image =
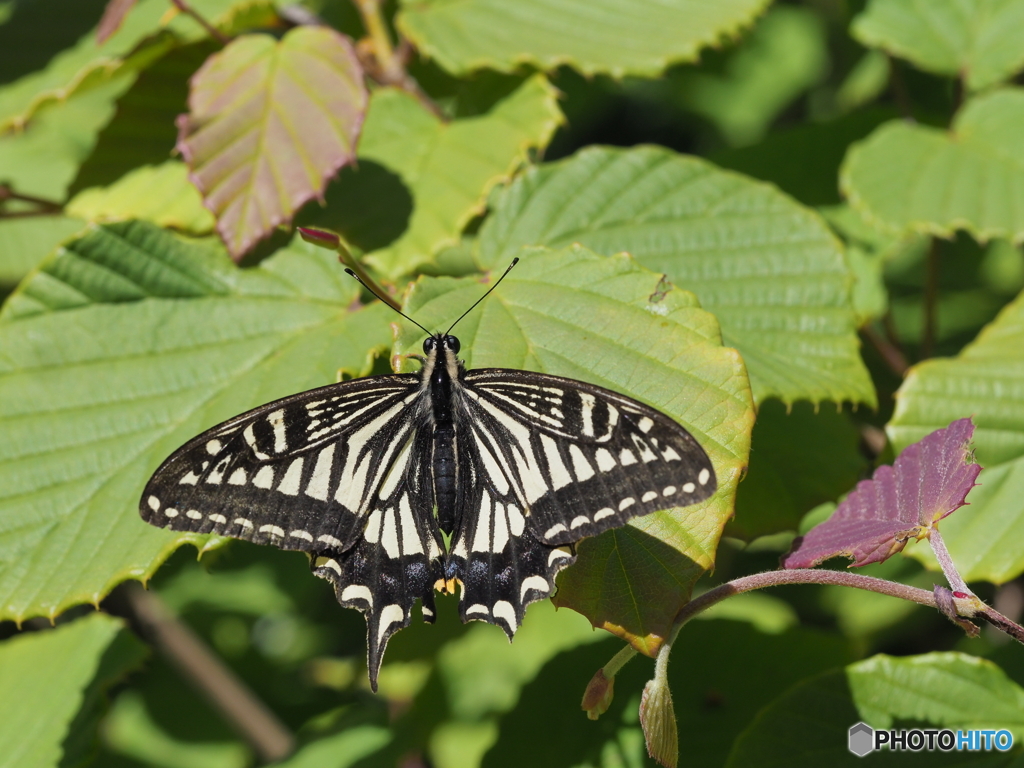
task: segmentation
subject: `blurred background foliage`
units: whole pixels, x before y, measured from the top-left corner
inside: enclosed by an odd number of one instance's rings
[[[702,53],[696,63],[674,64],[657,77],[586,75],[566,64],[548,73],[566,119],[537,158],[554,162],[590,145],[659,144],[770,183],[822,215],[845,246],[862,324],[863,356],[878,394],[878,410],[852,404],[764,401],[754,428],[750,466],[713,570],[697,585],[700,591],[738,576],[775,568],[805,519],[821,519],[834,501],[893,453],[881,429],[892,419],[901,379],[872,337],[898,338],[905,362],[956,354],[1024,288],[1024,261],[1020,246],[1000,237],[981,243],[962,232],[941,240],[908,230],[895,233],[873,226],[852,210],[840,192],[840,171],[854,144],[897,116],[921,126],[947,126],[963,102],[965,86],[953,71],[889,55],[867,31],[850,34],[867,11],[860,0],[775,1],[750,27]],[[641,656],[619,676],[613,707],[595,724],[578,707],[586,682],[622,645],[575,612],[535,603],[513,645],[492,625],[461,625],[453,600],[439,596],[437,624],[415,623],[392,640],[380,678],[380,696],[370,694],[365,673],[365,625],[359,612],[339,609],[329,585],[310,576],[305,556],[233,541],[197,559],[192,548],[179,549],[149,584],[295,734],[300,747],[286,766],[631,766],[648,764],[636,709],[651,663]],[[727,765],[738,738],[773,701],[800,681],[878,653],[902,655],[954,649],[995,659],[1011,679],[1024,686],[1024,656],[993,632],[970,642],[938,613],[873,594],[822,586],[800,586],[728,600],[686,629],[673,655],[672,681],[685,765]],[[84,189],[111,184],[139,164],[165,162],[175,142],[174,116],[186,110],[187,78],[214,47],[199,36],[133,76],[125,75],[42,110],[25,132],[0,136],[0,177],[24,194],[63,201]],[[87,763],[118,768],[243,768],[257,761],[252,749],[159,652],[107,674],[91,719],[79,715],[63,738],[60,765]],[[4,0],[0,10],[0,96],[95,28],[105,0]],[[534,69],[449,74],[436,61],[413,56],[408,70],[448,116],[479,116],[521,85]],[[80,199],[42,231],[27,218],[0,219],[0,289],[5,295],[89,216],[89,200]],[[347,0],[307,0],[300,6],[357,39],[363,36],[359,15]],[[862,571],[929,589],[937,578],[914,559],[899,557]],[[449,274],[476,271],[467,252],[480,221],[470,221],[463,245],[444,251],[427,271]],[[1013,617],[1024,605],[1020,579],[1002,585],[978,584],[979,594]],[[46,629],[47,621],[33,618],[22,627],[0,623],[0,636],[11,639]],[[369,250],[394,237],[395,223],[382,220],[364,245]],[[929,289],[938,296],[934,338],[925,329]],[[73,627],[91,609],[76,608],[61,615],[57,623]],[[115,616],[128,613],[117,590],[102,605]],[[254,265],[280,244],[272,239],[244,260]],[[928,250],[937,248],[942,269],[929,273]],[[408,217],[399,198],[387,216]],[[90,742],[92,749],[71,749],[75,738]],[[851,757],[839,748],[833,763]]]

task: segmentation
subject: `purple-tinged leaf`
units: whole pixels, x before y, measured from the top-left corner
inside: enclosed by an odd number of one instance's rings
[[[264,34],[240,36],[208,60],[192,79],[188,115],[180,115],[178,147],[192,171],[190,177],[204,196],[204,204],[216,215],[219,234],[236,261],[278,225],[290,221],[299,206],[322,193],[326,185],[340,168],[352,162],[368,102],[362,71],[349,39],[326,27],[300,27],[289,32],[279,41]]]
[[[109,0],[102,17],[96,30],[96,36],[97,44],[101,45],[119,29],[128,13],[136,4],[137,0]]]
[[[892,466],[879,467],[871,480],[862,481],[838,507],[831,517],[795,541],[792,551],[782,560],[785,568],[808,568],[837,555],[849,556],[855,567],[882,561],[902,549],[909,540],[927,538],[938,521],[964,505],[981,467],[973,462],[968,445],[975,427],[968,417],[932,433],[903,451]]]

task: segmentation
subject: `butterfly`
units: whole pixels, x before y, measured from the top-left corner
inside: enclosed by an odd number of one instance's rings
[[[309,553],[313,574],[332,582],[340,605],[361,610],[366,616],[368,672],[373,690],[388,639],[411,622],[414,603],[419,600],[424,621],[434,622],[434,592],[458,593],[462,621],[481,620],[501,627],[512,640],[529,604],[553,594],[556,574],[576,560],[574,543],[655,511],[698,503],[716,492],[716,477],[709,457],[689,432],[665,414],[631,398],[585,382],[525,370],[464,368],[453,324],[445,333],[426,331],[420,372],[369,377],[325,386],[268,403],[213,427],[180,447],[157,469],[143,492],[139,509],[144,520],[160,527],[227,536]],[[496,288],[500,278],[465,314]]]

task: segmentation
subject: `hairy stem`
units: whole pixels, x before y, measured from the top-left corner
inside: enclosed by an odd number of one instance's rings
[[[178,10],[194,19],[212,37],[224,45],[227,45],[231,39],[215,27],[193,8],[184,0],[171,0],[171,2]]]
[[[928,540],[931,547],[948,582],[953,590],[970,595],[974,594],[969,588],[957,570],[937,528],[932,528],[929,533]]]
[[[612,678],[624,667],[626,663],[633,659],[638,653],[632,646],[626,645],[602,668],[606,677]]]
[[[186,625],[176,618],[157,595],[147,591],[136,582],[126,582],[123,594],[133,618],[141,630],[195,688],[199,691],[251,746],[264,763],[282,759],[293,751],[295,740],[290,731],[208,646]]]

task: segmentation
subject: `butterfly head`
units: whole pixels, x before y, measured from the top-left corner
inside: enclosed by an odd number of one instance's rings
[[[441,373],[449,379],[460,379],[461,364],[457,357],[461,347],[459,339],[451,334],[439,332],[425,338],[423,345],[423,350],[426,357],[424,364],[424,369],[428,378]]]

